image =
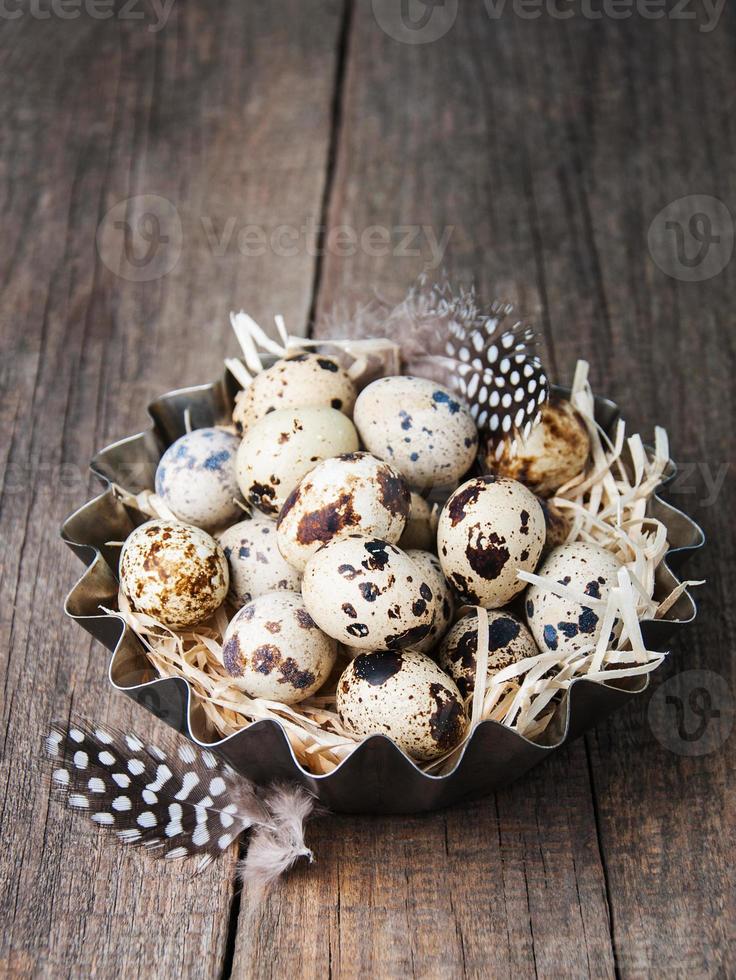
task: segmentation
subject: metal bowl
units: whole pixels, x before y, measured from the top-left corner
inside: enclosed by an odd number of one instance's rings
[[[62,538],[88,567],[66,599],[65,612],[111,651],[109,682],[195,743],[217,751],[235,770],[260,783],[283,778],[304,784],[333,812],[410,813],[432,810],[489,793],[521,776],[554,750],[646,690],[648,677],[635,678],[625,685],[601,684],[578,678],[571,685],[539,744],[496,722],[482,721],[468,740],[453,771],[440,777],[425,774],[388,738],[378,734],[365,739],[333,772],[319,777],[308,772],[297,761],[281,724],[262,720],[216,743],[205,741],[204,715],[197,697],[183,678],[158,679],[136,634],[119,619],[100,613],[100,606],[116,608],[118,548],[105,543],[124,539],[146,516],[122,504],[109,485],[113,482],[135,493],[153,486],[157,462],[167,446],[185,432],[184,413],[188,409],[192,428],[228,423],[238,385],[228,372],[214,383],[173,391],[158,398],[147,408],[153,424],[145,431],[108,446],[95,456],[90,466],[108,488],[67,518],[61,530]],[[648,511],[667,526],[671,547],[657,574],[656,595],[665,596],[679,583],[675,573],[690,552],[704,544],[704,533],[691,519],[655,494]],[[697,607],[686,590],[662,620],[643,621],[642,630],[648,649],[662,650],[678,628],[694,620]],[[620,412],[612,402],[597,398],[595,417],[604,430],[611,433]],[[674,477],[675,467],[671,462],[664,485]]]

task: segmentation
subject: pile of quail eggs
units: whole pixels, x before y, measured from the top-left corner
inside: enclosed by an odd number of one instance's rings
[[[120,561],[120,584],[133,609],[172,630],[185,632],[204,622],[223,604],[229,620],[220,653],[223,668],[247,695],[291,706],[319,692],[333,696],[342,725],[358,738],[382,732],[418,761],[432,760],[451,750],[466,733],[476,671],[477,613],[462,606],[481,606],[488,610],[489,676],[511,663],[549,651],[567,652],[596,639],[601,623],[596,609],[520,581],[517,571],[539,572],[569,586],[569,593],[601,600],[615,581],[619,562],[608,552],[587,543],[565,544],[567,523],[546,498],[585,468],[590,451],[585,425],[567,401],[551,400],[544,408],[541,421],[512,456],[482,444],[469,411],[451,392],[429,380],[407,376],[383,377],[359,391],[335,357],[298,351],[275,362],[237,396],[231,428],[200,428],[182,436],[163,453],[156,475],[155,491],[177,521],[151,520],[134,529],[124,544]],[[437,520],[426,497],[444,500]]]

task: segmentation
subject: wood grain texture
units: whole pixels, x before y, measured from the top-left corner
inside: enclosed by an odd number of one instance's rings
[[[2,809],[0,813],[0,973],[21,976],[105,976],[566,977],[728,976],[734,974],[734,739],[706,756],[690,759],[660,745],[647,721],[647,696],[491,799],[415,818],[323,818],[309,832],[318,863],[297,869],[252,918],[235,900],[234,853],[201,878],[108,846],[49,802],[30,760],[47,721],[74,711],[153,734],[153,720],[107,688],[105,652],[60,616],[60,602],[81,568],[55,539],[63,516],[93,490],[83,464],[101,444],[142,427],[146,400],[163,390],[212,378],[233,346],[225,314],[241,305],[265,324],[280,311],[294,333],[341,302],[400,296],[422,269],[477,283],[481,296],[509,298],[541,325],[549,369],[566,382],[579,355],[590,360],[593,386],[621,403],[634,431],[666,423],[676,456],[699,467],[671,498],[703,522],[710,544],[694,561],[692,574],[708,578],[697,627],[689,630],[652,686],[687,668],[715,671],[736,691],[732,658],[736,549],[731,521],[736,499],[728,477],[713,503],[703,476],[733,475],[734,261],[706,282],[687,283],[663,274],[647,252],[648,225],[668,202],[689,194],[715,195],[735,214],[733,13],[726,11],[710,33],[696,21],[623,19],[488,17],[482,4],[463,4],[451,30],[434,44],[400,45],[378,27],[370,2],[175,4],[162,31],[137,22],[22,18],[2,23],[0,196],[6,242],[0,274],[0,422],[7,439],[0,447],[0,653],[3,675]],[[115,248],[112,220],[136,218],[135,205],[102,220],[120,201],[155,194],[163,235],[152,261],[174,268],[161,278],[133,282],[142,267]]]
[[[218,976],[226,959],[229,918],[235,884],[233,850],[207,874],[193,880],[190,867],[156,862],[108,845],[48,799],[36,765],[45,726],[71,712],[161,737],[151,718],[108,688],[106,652],[62,616],[62,600],[82,569],[57,538],[60,523],[92,490],[85,463],[100,446],[145,426],[145,403],[165,389],[219,375],[223,354],[233,350],[227,313],[240,302],[263,319],[280,310],[297,333],[305,327],[315,260],[306,247],[287,260],[267,248],[258,256],[245,257],[232,241],[222,254],[207,242],[205,218],[221,238],[228,221],[270,229],[319,210],[325,183],[340,5],[327,2],[303,23],[298,2],[273,4],[175,5],[164,29],[156,33],[139,21],[20,17],[3,23],[0,53],[3,145],[0,190],[4,235],[0,313],[3,453],[0,660],[3,680],[2,793],[0,880],[0,974],[18,976]],[[128,278],[148,269],[96,250],[96,229],[108,210],[125,198],[154,194],[164,198],[159,261],[168,264],[167,249],[178,249],[178,261],[167,277],[140,282]],[[172,236],[171,213],[181,220],[182,237]]]

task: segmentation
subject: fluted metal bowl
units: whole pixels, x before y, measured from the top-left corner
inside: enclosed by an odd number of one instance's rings
[[[114,483],[134,493],[153,488],[157,464],[166,447],[185,432],[184,411],[188,409],[192,428],[229,423],[238,384],[227,371],[219,381],[163,394],[147,407],[153,424],[144,431],[106,447],[91,462],[92,471],[107,485],[105,491],[68,517],[61,530],[62,538],[87,566],[85,572],[66,598],[65,612],[111,651],[109,682],[198,745],[206,745],[221,755],[235,770],[260,783],[284,778],[304,784],[328,807],[337,812],[404,813],[428,811],[488,793],[516,779],[557,748],[646,690],[647,676],[617,686],[578,679],[571,684],[539,744],[494,721],[483,721],[469,738],[453,771],[440,777],[425,774],[385,735],[367,737],[333,772],[319,777],[305,770],[296,759],[282,726],[277,721],[260,721],[216,743],[207,742],[204,715],[197,697],[183,678],[157,678],[140,640],[122,620],[100,612],[100,606],[116,609],[118,589],[117,571],[119,548],[106,543],[123,540],[146,516],[120,502],[109,484]],[[656,595],[665,597],[679,582],[675,573],[692,550],[704,544],[704,533],[691,519],[656,495],[651,499],[648,512],[666,525],[671,547],[657,573]],[[696,606],[686,590],[663,618],[641,623],[647,648],[662,651],[677,629],[695,619]],[[597,398],[595,419],[610,434],[620,413],[612,402]],[[663,487],[674,477],[675,467],[671,462]]]

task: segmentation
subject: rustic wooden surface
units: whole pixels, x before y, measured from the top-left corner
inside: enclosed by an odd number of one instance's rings
[[[248,918],[238,903],[233,852],[203,877],[108,846],[49,801],[33,762],[45,724],[72,711],[152,733],[154,721],[106,687],[106,653],[61,615],[61,601],[81,568],[56,538],[63,517],[94,490],[83,464],[96,448],[143,425],[145,401],[165,389],[211,378],[233,346],[225,314],[239,304],[264,321],[281,311],[294,332],[344,299],[396,296],[433,260],[431,243],[450,235],[440,266],[488,296],[512,299],[541,325],[549,368],[568,381],[577,355],[589,359],[594,387],[622,403],[634,429],[665,423],[678,457],[699,467],[672,498],[703,522],[710,545],[693,560],[692,574],[710,579],[700,598],[700,622],[680,640],[653,687],[684,669],[714,670],[736,692],[732,659],[736,578],[732,469],[714,502],[702,475],[725,473],[734,461],[734,262],[705,282],[685,282],[662,273],[647,252],[648,225],[666,203],[690,194],[713,195],[736,215],[733,14],[726,9],[712,32],[698,20],[586,18],[520,17],[510,9],[493,21],[481,4],[462,5],[451,31],[431,44],[400,44],[378,26],[371,2],[175,4],[160,31],[149,6],[145,19],[110,19],[21,16],[3,21],[0,49],[2,259],[0,653],[3,675],[0,974],[18,976],[575,976],[728,976],[734,974],[734,740],[693,759],[661,746],[647,721],[648,695],[492,799],[429,816],[405,819],[337,817],[316,822],[309,835],[319,863],[295,870],[258,916]],[[117,202],[143,194],[169,199],[182,219],[178,263],[162,278],[140,283],[115,275],[94,243],[99,223]],[[344,226],[358,236],[377,225],[396,247],[352,247],[329,232]],[[242,248],[238,235],[254,225],[281,234],[274,246]]]

